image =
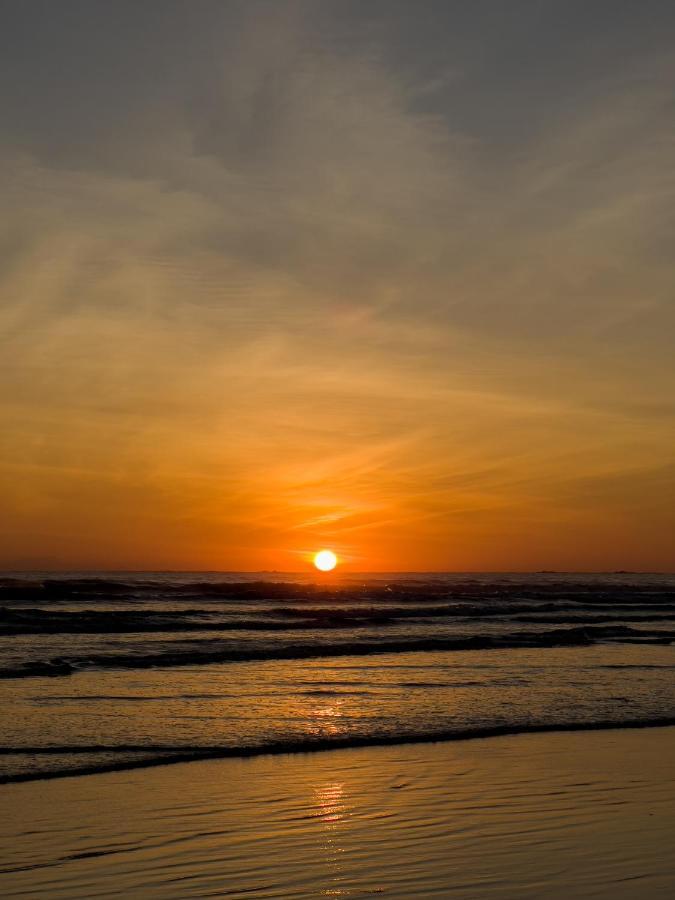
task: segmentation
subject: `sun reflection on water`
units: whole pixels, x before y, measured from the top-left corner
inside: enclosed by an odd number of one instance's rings
[[[321,849],[323,853],[330,885],[321,891],[322,896],[340,897],[352,893],[339,886],[345,877],[343,858],[345,850],[339,841],[340,833],[345,824],[348,813],[344,786],[344,782],[329,782],[314,790],[314,802],[316,810],[316,822],[321,826]]]
[[[344,784],[337,782],[333,784],[329,784],[317,790],[315,796],[320,818],[325,823],[334,825],[342,820],[345,811],[344,794]]]
[[[334,735],[344,731],[344,724],[337,721],[343,718],[343,714],[341,708],[342,701],[338,700],[333,703],[313,708],[309,713],[309,720],[307,724],[308,731],[312,734],[317,735]]]

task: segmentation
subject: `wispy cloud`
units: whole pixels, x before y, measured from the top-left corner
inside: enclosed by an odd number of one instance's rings
[[[649,515],[657,534],[670,525],[670,514],[659,500],[672,458],[674,424],[672,211],[675,188],[672,65],[664,55],[635,52],[625,66],[620,52],[604,46],[602,71],[550,91],[546,112],[535,96],[521,95],[533,118],[530,129],[505,122],[495,72],[476,73],[471,23],[433,6],[439,30],[452,25],[456,57],[429,64],[394,39],[398,4],[386,29],[328,5],[283,3],[213,6],[202,31],[192,22],[188,57],[175,63],[182,75],[163,90],[150,76],[105,116],[97,109],[91,133],[67,134],[81,119],[52,118],[33,135],[9,118],[0,176],[7,214],[0,238],[0,358],[5,426],[0,441],[5,564],[288,567],[310,546],[330,540],[357,564],[387,568],[611,565],[618,524],[634,541],[634,565],[666,565],[670,556],[642,534]],[[521,85],[522,75],[505,64],[498,77]],[[165,73],[173,67],[159,52],[155,64]],[[112,128],[126,117],[136,131]],[[139,128],[146,107],[152,128]],[[131,68],[142,51],[131,46]]]

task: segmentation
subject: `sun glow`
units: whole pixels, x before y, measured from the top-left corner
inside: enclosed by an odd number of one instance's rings
[[[337,557],[331,550],[321,550],[314,555],[314,566],[321,571],[326,572],[333,570],[337,564]]]

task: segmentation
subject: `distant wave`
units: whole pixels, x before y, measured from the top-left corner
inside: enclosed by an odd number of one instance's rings
[[[80,670],[94,668],[119,669],[143,669],[159,667],[175,667],[264,660],[297,659],[431,651],[455,651],[578,646],[589,646],[601,641],[650,644],[669,644],[675,641],[675,631],[637,629],[622,625],[595,626],[562,628],[545,631],[520,631],[497,635],[476,635],[445,638],[431,636],[389,639],[385,636],[376,639],[320,642],[271,643],[248,646],[234,642],[223,648],[223,642],[214,639],[212,648],[202,650],[190,649],[169,650],[152,654],[130,653],[59,656],[42,660],[33,660],[0,669],[0,679],[41,676],[66,676]]]
[[[600,642],[668,644],[675,638],[675,578],[671,576],[567,576],[552,574],[513,576],[364,576],[328,584],[301,577],[276,581],[254,576],[212,574],[205,576],[154,573],[134,576],[0,577],[0,678],[66,676],[88,668],[122,669],[188,666],[259,660],[296,659],[387,653],[585,646]],[[109,647],[107,636],[124,635]]]
[[[675,621],[675,609],[665,612],[661,605],[653,611],[645,611],[645,606],[607,609],[603,612],[581,611],[578,605],[573,607],[544,603],[538,605],[514,603],[507,609],[494,605],[443,604],[420,607],[379,606],[347,607],[275,607],[252,613],[236,615],[220,610],[216,612],[210,609],[158,610],[91,610],[63,611],[40,607],[0,608],[0,636],[54,634],[104,634],[230,631],[272,631],[328,629],[347,629],[391,625],[412,620],[418,625],[434,626],[439,620],[478,619],[507,619],[512,622],[555,625],[582,624],[661,622]]]
[[[286,598],[294,600],[317,598],[367,597],[373,600],[409,599],[413,602],[436,597],[479,597],[492,600],[548,596],[577,601],[585,599],[613,603],[625,595],[638,595],[642,600],[664,598],[675,603],[675,576],[655,575],[632,576],[628,573],[610,575],[532,574],[470,577],[466,575],[399,575],[391,577],[368,574],[327,583],[300,576],[289,580],[268,580],[251,576],[244,578],[214,576],[210,579],[185,576],[81,577],[0,576],[0,602],[40,602],[46,600],[96,600],[182,597],[259,599]]]
[[[675,716],[646,718],[607,719],[596,721],[564,721],[549,723],[506,724],[435,730],[425,732],[369,735],[342,735],[331,737],[307,737],[302,739],[280,740],[258,745],[192,747],[160,745],[99,745],[32,747],[0,747],[0,764],[3,756],[88,757],[106,755],[106,760],[95,762],[84,759],[81,765],[72,761],[56,768],[18,772],[0,773],[0,784],[5,784],[152,767],[176,763],[224,758],[311,752],[339,749],[482,739],[509,735],[583,731],[601,731],[617,729],[663,727],[675,725]]]

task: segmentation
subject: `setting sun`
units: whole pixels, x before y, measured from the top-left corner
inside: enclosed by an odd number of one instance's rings
[[[333,570],[337,563],[337,557],[331,550],[321,550],[314,555],[314,564],[317,569],[325,572]]]

